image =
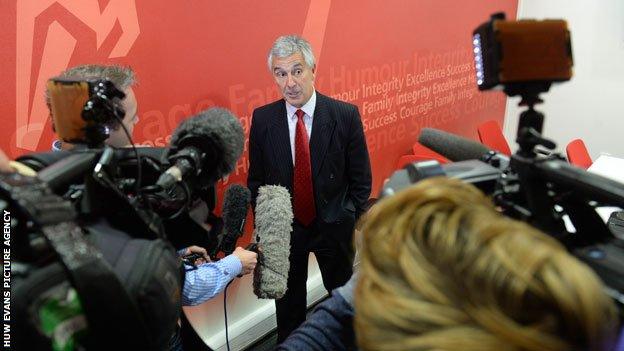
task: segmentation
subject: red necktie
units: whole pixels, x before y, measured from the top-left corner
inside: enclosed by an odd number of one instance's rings
[[[311,172],[310,152],[307,131],[303,119],[304,113],[300,108],[295,112],[298,119],[296,127],[295,142],[295,159],[293,184],[294,196],[294,215],[297,220],[306,226],[310,224],[316,215]]]

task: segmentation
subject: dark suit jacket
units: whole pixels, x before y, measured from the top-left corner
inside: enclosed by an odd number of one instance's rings
[[[312,174],[317,218],[327,224],[341,223],[348,219],[353,222],[362,214],[371,191],[371,171],[369,157],[362,125],[359,113],[355,105],[332,99],[317,92],[317,97],[310,140]],[[250,164],[248,176],[248,186],[251,191],[253,205],[260,186],[268,184],[285,186],[293,195],[293,165],[285,103],[284,99],[254,109],[249,141],[249,156]]]

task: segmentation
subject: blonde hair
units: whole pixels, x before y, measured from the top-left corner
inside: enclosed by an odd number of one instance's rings
[[[588,267],[569,254],[557,241],[526,224],[506,217],[496,211],[490,200],[473,186],[447,178],[433,178],[424,181],[392,197],[379,202],[370,212],[364,226],[361,253],[361,274],[355,292],[355,326],[358,345],[364,350],[538,350],[603,349],[611,339],[617,316],[613,302],[603,292],[601,282]]]

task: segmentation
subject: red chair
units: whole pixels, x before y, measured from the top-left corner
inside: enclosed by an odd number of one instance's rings
[[[593,162],[584,143],[581,139],[576,139],[567,144],[566,150],[567,156],[569,163],[578,167],[586,169],[591,166]]]
[[[431,160],[435,160],[443,164],[450,162],[447,158],[421,144],[417,141],[413,146],[412,150],[413,152],[413,156],[419,157],[418,161]]]
[[[493,120],[490,120],[483,123],[478,126],[478,133],[481,143],[487,146],[492,149],[507,155],[511,157],[511,151],[509,145],[502,132],[501,128],[497,122]]]

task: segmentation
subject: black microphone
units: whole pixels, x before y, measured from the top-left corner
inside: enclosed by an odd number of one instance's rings
[[[484,145],[478,142],[437,129],[429,128],[422,128],[418,141],[422,144],[447,158],[452,161],[461,161],[479,159],[490,152],[491,150]]]
[[[289,260],[291,232],[292,232],[293,214],[290,195],[287,189],[281,186],[271,185],[266,185],[259,188],[255,213],[255,224],[254,241],[260,245],[262,253],[254,273],[253,284],[255,294],[258,298],[277,299],[283,297],[287,289],[287,282],[290,265]]]
[[[222,215],[224,224],[224,231],[220,246],[220,249],[226,256],[232,253],[235,249],[238,238],[242,235],[248,210],[250,203],[251,195],[250,191],[247,187],[237,184],[233,184],[226,190],[224,198]]]
[[[509,156],[488,148],[487,146],[466,138],[440,130],[431,128],[424,128],[419,137],[419,142],[455,162],[460,161],[464,161],[479,160],[501,170],[505,169],[509,166],[510,160]]]
[[[167,191],[172,189],[175,184],[182,181],[189,182],[198,182],[205,187],[231,172],[234,168],[243,150],[244,144],[244,131],[239,121],[229,110],[222,108],[210,108],[193,117],[186,119],[178,126],[172,135],[171,142],[171,152],[168,159],[174,165],[158,178],[157,184]]]

